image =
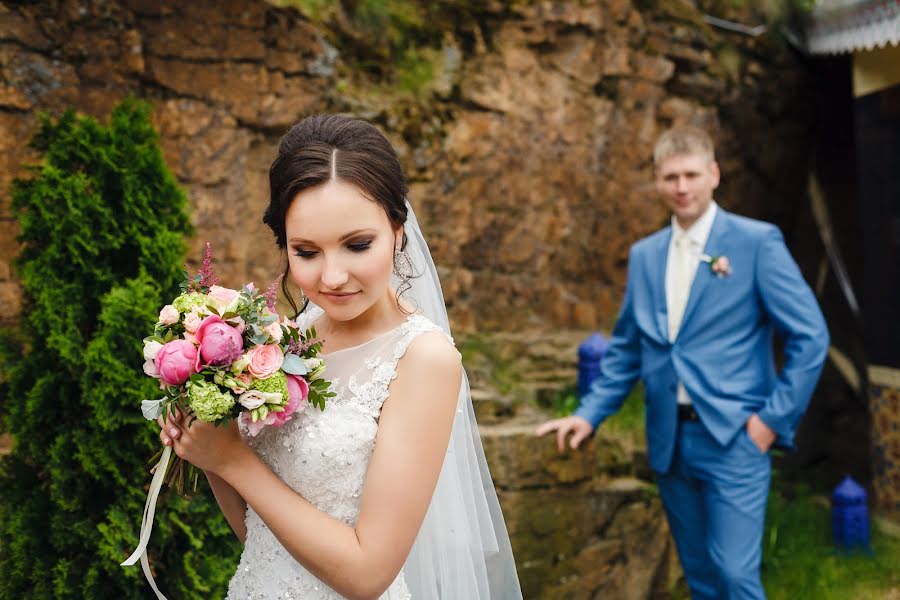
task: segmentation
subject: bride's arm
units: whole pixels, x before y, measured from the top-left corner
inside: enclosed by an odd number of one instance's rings
[[[233,433],[201,424],[197,432],[185,432],[176,443],[178,454],[217,474],[251,506],[294,558],[339,593],[353,599],[378,598],[396,577],[408,555],[428,508],[446,452],[456,408],[462,372],[459,355],[442,334],[430,331],[415,338],[397,368],[397,378],[391,383],[389,400],[383,405],[374,452],[367,473],[358,521],[354,528],[318,510],[283,482]]]
[[[204,471],[219,507],[233,531],[241,543],[245,542],[247,533],[246,524],[246,512],[247,504],[243,497],[221,477],[210,471]]]

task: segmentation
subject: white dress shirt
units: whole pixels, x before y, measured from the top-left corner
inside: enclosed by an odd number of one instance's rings
[[[672,220],[672,237],[669,244],[665,282],[666,300],[670,319],[669,334],[669,342],[674,342],[680,329],[681,317],[689,297],[689,291],[691,287],[712,227],[717,211],[717,204],[712,201],[706,211],[686,230],[682,229],[673,215]],[[671,268],[678,259],[676,241],[683,235],[689,244],[690,259],[685,273],[679,274],[675,268]],[[691,399],[680,381],[677,388],[677,400],[679,404],[691,404]],[[685,279],[679,281],[681,274]]]

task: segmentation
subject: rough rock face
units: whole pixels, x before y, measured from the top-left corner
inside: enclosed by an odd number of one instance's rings
[[[554,439],[534,440],[534,425],[510,423],[481,427],[482,440],[506,520],[525,598],[611,598],[642,599],[667,596],[681,572],[655,487],[635,475],[646,472],[640,447],[632,443],[630,436],[616,436],[602,431],[576,453],[558,454]]]
[[[0,9],[0,293],[7,323],[18,313],[17,285],[10,267],[15,251],[15,224],[8,211],[8,184],[34,156],[25,147],[40,109],[56,113],[69,106],[102,118],[127,94],[152,101],[167,160],[190,195],[197,232],[192,257],[200,257],[203,242],[212,240],[225,284],[253,280],[264,286],[279,270],[279,257],[259,217],[267,201],[266,172],[281,132],[301,116],[315,111],[349,111],[377,122],[397,145],[412,181],[412,197],[442,273],[456,330],[520,331],[522,327],[589,328],[610,326],[622,294],[628,246],[666,221],[666,212],[653,194],[650,153],[655,136],[672,123],[690,121],[710,127],[718,141],[725,181],[718,199],[728,208],[793,227],[797,193],[805,183],[806,106],[800,97],[803,81],[785,48],[765,37],[756,39],[710,28],[688,0],[549,2],[491,8],[489,34],[466,50],[449,31],[435,61],[435,75],[422,94],[414,96],[368,87],[348,56],[327,42],[329,31],[294,11],[251,0],[175,3],[121,0],[114,2],[3,3]],[[758,21],[762,17],[748,12],[732,17]]]
[[[0,306],[0,324],[15,321],[21,307],[14,269],[16,223],[9,210],[9,185],[36,156],[27,146],[40,110],[58,113],[69,107],[105,119],[113,105],[130,94],[152,101],[166,159],[189,194],[196,231],[191,258],[200,259],[204,242],[212,241],[223,285],[253,281],[263,289],[284,266],[261,216],[268,200],[266,175],[282,132],[304,114],[326,111],[347,111],[378,123],[395,144],[411,180],[411,198],[436,258],[455,331],[483,352],[469,366],[479,406],[484,442],[508,522],[527,598],[649,598],[668,589],[678,570],[658,501],[648,484],[641,449],[615,437],[599,436],[585,452],[560,458],[551,440],[536,442],[512,404],[574,383],[575,348],[587,330],[612,326],[623,291],[628,246],[665,223],[668,215],[653,193],[651,152],[655,136],[673,123],[691,122],[709,127],[718,143],[724,182],[717,199],[728,209],[777,222],[790,233],[803,210],[796,201],[805,185],[809,118],[801,72],[777,41],[715,30],[701,20],[701,10],[688,0],[583,0],[533,3],[488,3],[489,18],[466,44],[449,30],[440,49],[432,49],[434,76],[416,95],[372,84],[325,27],[293,11],[254,0],[170,2],[143,0],[0,2]],[[762,18],[748,9],[740,14],[715,14],[754,24]]]

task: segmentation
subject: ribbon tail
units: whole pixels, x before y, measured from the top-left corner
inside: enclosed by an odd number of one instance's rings
[[[172,452],[171,446],[166,446],[156,467],[150,486],[143,514],[138,546],[131,555],[120,566],[132,566],[140,559],[143,572],[159,600],[167,600],[158,590],[149,567],[149,562],[146,554],[146,550],[151,534],[157,499],[162,487],[169,464]]]
[[[155,594],[158,600],[168,600],[159,590],[156,584],[150,569],[148,557],[145,550],[140,557],[141,566],[146,578]]]

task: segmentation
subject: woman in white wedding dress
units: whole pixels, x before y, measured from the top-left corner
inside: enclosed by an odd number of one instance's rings
[[[436,270],[406,197],[407,187],[396,153],[381,133],[367,122],[343,116],[325,115],[306,118],[288,130],[270,170],[271,199],[264,220],[289,258],[286,276],[305,296],[298,322],[303,329],[315,324],[334,393],[323,412],[307,404],[282,428],[266,428],[255,438],[233,426],[215,428],[197,421],[187,428],[180,419],[166,422],[159,436],[181,456],[204,470],[225,517],[245,547],[229,589],[229,600],[366,598],[432,600],[521,599],[508,537],[475,426],[468,383],[452,341]]]

